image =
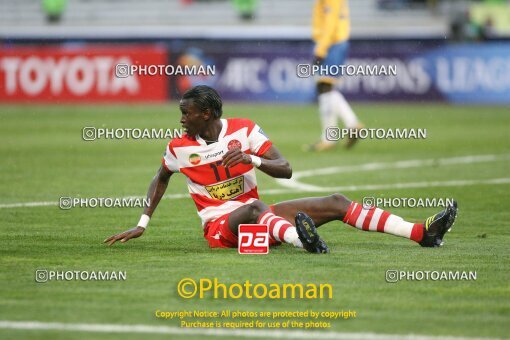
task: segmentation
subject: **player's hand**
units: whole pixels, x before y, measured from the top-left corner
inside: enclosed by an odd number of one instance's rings
[[[141,227],[135,227],[124,232],[109,237],[102,242],[106,243],[110,246],[114,244],[116,242],[120,240],[121,244],[133,238],[137,238],[141,236],[144,233],[145,229]]]
[[[225,167],[232,167],[236,165],[241,163],[246,164],[251,164],[251,157],[247,154],[243,152],[238,148],[233,148],[235,149],[230,150],[223,156],[222,161],[222,165]]]
[[[313,65],[318,65],[318,66],[322,64],[324,60],[324,58],[317,56],[315,56],[313,61]]]

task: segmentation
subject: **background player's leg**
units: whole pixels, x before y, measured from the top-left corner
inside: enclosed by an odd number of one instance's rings
[[[331,108],[332,106],[333,114],[335,115],[343,121],[345,127],[351,129],[360,128],[361,125],[356,115],[344,97],[338,89],[332,87],[331,92],[329,99]],[[331,52],[334,56],[333,59],[338,61],[338,65],[345,65],[345,61],[346,62],[349,44],[348,41],[340,44],[334,45]]]
[[[320,141],[314,144],[304,146],[305,151],[323,151],[334,147],[335,142],[327,140],[326,129],[337,126],[337,116],[334,111],[334,104],[331,98],[334,80],[326,81],[319,80],[317,84],[319,114],[321,125],[321,137]]]
[[[337,118],[340,118],[347,129],[359,129],[363,127],[358,118],[340,91],[335,86],[338,80],[336,76],[327,74],[323,77],[319,78],[317,85],[318,98],[322,129],[321,142],[315,146],[315,151],[321,151],[330,148],[333,144],[327,140],[326,131],[327,127],[337,127]],[[323,62],[323,66],[345,65],[349,45],[348,41],[330,46],[327,55]],[[356,142],[356,138],[349,138],[346,143],[346,147],[350,147]]]
[[[288,220],[276,215],[272,213],[268,205],[261,201],[257,200],[250,204],[241,207],[233,211],[229,216],[228,223],[229,228],[234,235],[238,235],[238,228],[239,224],[266,224],[269,229],[269,234],[274,240],[292,244],[298,247],[302,247],[302,243],[299,239],[296,229]]]
[[[335,127],[338,125],[337,118],[335,111],[334,103],[332,99],[333,91],[333,84],[325,82],[318,82],[317,85],[318,96],[319,112],[320,119],[322,131],[321,136],[321,142],[327,143],[331,142],[327,140],[326,129],[331,127]]]
[[[333,107],[333,112],[340,118],[341,118],[343,122],[345,127],[351,129],[360,128],[361,124],[350,106],[344,97],[339,91],[335,89],[335,90],[331,91],[330,99],[331,103],[329,104]]]

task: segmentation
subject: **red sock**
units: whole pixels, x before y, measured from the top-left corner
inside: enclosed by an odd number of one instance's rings
[[[400,217],[383,210],[376,207],[365,208],[360,204],[353,201],[343,219],[343,222],[348,224],[361,230],[382,232],[404,237],[417,242],[421,241],[423,237],[423,224],[406,222]]]
[[[268,225],[269,229],[269,234],[273,239],[277,241],[289,243],[294,244],[299,240],[296,229],[290,222],[285,219],[281,217],[277,216],[268,210],[259,217],[258,223]]]

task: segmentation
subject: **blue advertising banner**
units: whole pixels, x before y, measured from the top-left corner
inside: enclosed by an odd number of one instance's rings
[[[198,64],[215,66],[215,75],[206,77],[200,76],[186,76],[171,80],[175,82],[172,87],[176,90],[171,97],[178,96],[189,87],[200,84],[205,84],[215,87],[225,100],[275,102],[309,102],[313,100],[315,95],[315,84],[313,78],[299,78],[296,73],[297,65],[301,63],[310,63],[311,58],[310,51],[311,43],[285,42],[241,42],[226,41],[222,42],[185,43],[184,47],[180,45],[181,51],[176,53],[170,46],[170,55],[176,56],[172,63],[193,65]]]
[[[424,53],[427,73],[430,77],[433,87],[443,95],[448,102],[456,103],[510,104],[510,43],[503,44],[494,43],[490,44],[447,46],[443,48]]]
[[[355,74],[341,76],[337,86],[349,99],[368,101],[400,100],[405,101],[444,101],[454,103],[510,104],[510,43],[448,44],[444,42],[425,42],[383,41],[373,42],[353,41],[345,65],[352,65]],[[301,74],[299,65],[310,64],[312,59],[312,43],[302,41],[284,42],[272,41],[260,42],[254,41],[218,41],[182,41],[170,43],[169,48],[172,62],[185,65],[215,65],[215,76],[184,76],[170,79],[172,92],[174,98],[191,86],[199,84],[207,84],[216,87],[226,100],[245,101],[306,103],[315,100],[315,77]],[[374,67],[396,69],[396,74],[369,75],[364,70],[374,70]]]

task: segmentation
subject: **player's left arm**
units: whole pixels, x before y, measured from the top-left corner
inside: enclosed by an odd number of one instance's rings
[[[274,145],[270,145],[272,146],[260,156],[261,165],[257,167],[265,173],[275,178],[291,178],[292,174],[292,169],[289,163]],[[253,164],[253,157],[236,148],[228,151],[224,156],[221,164],[226,167],[232,167],[240,163],[247,164]]]
[[[342,1],[336,0],[326,0],[326,8],[321,10],[325,10],[326,12],[323,19],[322,28],[321,34],[319,38],[316,42],[314,53],[315,58],[313,63],[321,64],[324,58],[325,58],[330,47],[333,43],[333,39],[339,18],[341,6],[344,5]]]

